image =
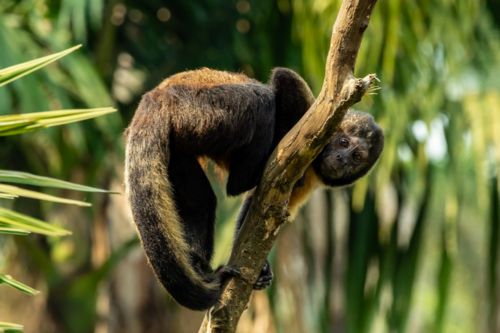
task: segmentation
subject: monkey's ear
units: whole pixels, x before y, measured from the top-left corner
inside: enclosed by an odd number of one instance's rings
[[[276,134],[278,138],[282,137],[292,128],[311,106],[314,101],[314,96],[308,85],[300,75],[290,69],[278,67],[273,70],[270,81],[272,87],[275,95],[276,107]]]

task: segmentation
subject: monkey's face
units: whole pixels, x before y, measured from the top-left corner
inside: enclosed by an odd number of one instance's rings
[[[339,130],[335,132],[327,145],[314,161],[313,164],[315,171],[324,184],[331,186],[338,186],[349,185],[367,173],[377,160],[381,154],[384,144],[384,137],[382,129],[376,124],[371,116],[363,112],[349,111],[345,116],[342,122]]]
[[[336,133],[330,142],[325,148],[322,153],[323,157],[320,166],[322,173],[329,175],[332,179],[340,179],[350,175],[358,173],[366,164],[369,153],[369,146],[364,138],[353,136],[349,136],[343,133]]]
[[[367,172],[372,164],[369,157],[369,144],[365,138],[347,134],[343,132],[337,132],[319,155],[315,162],[315,167],[316,171],[323,180],[325,184],[332,186],[338,186],[350,184]]]

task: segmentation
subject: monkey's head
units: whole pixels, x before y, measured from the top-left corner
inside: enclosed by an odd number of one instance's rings
[[[320,179],[327,185],[332,186],[340,186],[347,185],[352,183],[368,172],[378,159],[382,151],[384,143],[384,137],[382,129],[376,124],[372,116],[363,112],[353,111],[348,111],[343,119],[339,129],[335,132],[330,141],[314,161],[313,166]]]

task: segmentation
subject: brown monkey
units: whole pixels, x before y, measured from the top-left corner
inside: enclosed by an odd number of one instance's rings
[[[308,109],[314,98],[305,81],[292,70],[277,67],[272,73],[269,85],[263,84],[244,75],[206,69],[184,72],[169,77],[157,87],[144,95],[127,131],[125,179],[128,197],[144,249],[151,265],[162,284],[179,303],[191,309],[200,310],[209,308],[220,298],[222,280],[229,274],[236,274],[233,269],[226,267],[214,271],[210,266],[213,245],[216,199],[208,180],[198,161],[199,157],[209,157],[229,173],[226,187],[228,195],[237,195],[255,187],[262,174],[265,163],[275,146]],[[367,172],[376,161],[383,147],[383,133],[370,116],[359,113],[348,113],[345,119],[351,126],[343,126],[314,162],[292,195],[290,209],[302,202],[308,192],[321,183],[335,186],[349,184]],[[267,264],[255,288],[262,288],[269,284],[272,275]]]

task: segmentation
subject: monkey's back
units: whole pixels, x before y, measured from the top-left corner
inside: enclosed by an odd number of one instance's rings
[[[200,69],[187,71],[175,74],[167,78],[157,87],[160,89],[170,86],[188,86],[192,88],[207,88],[224,84],[235,84],[254,83],[261,84],[261,83],[244,75],[245,74],[215,70],[207,68],[202,68]]]
[[[258,127],[260,134],[264,130],[269,137],[270,145],[274,134],[275,110],[274,94],[272,88],[242,74],[219,71],[204,68],[197,70],[189,71],[176,74],[166,79],[156,88],[148,93],[156,100],[160,100],[163,106],[161,112],[166,112],[170,122],[170,131],[173,144],[179,148],[196,154],[201,153],[216,157],[226,155],[235,149],[251,143]]]

